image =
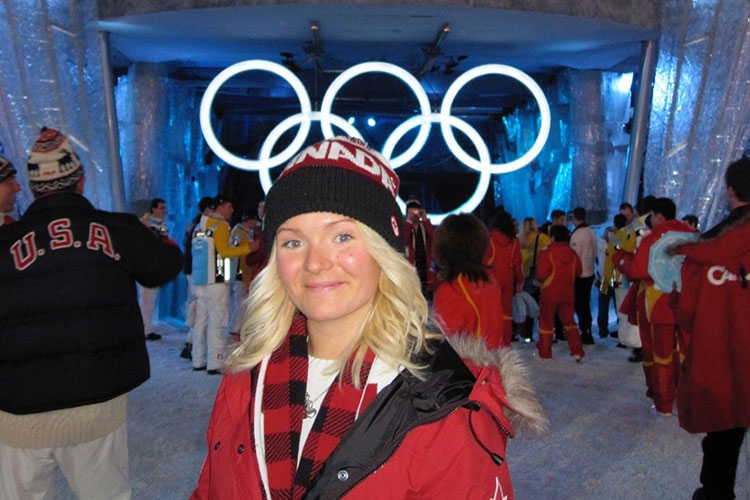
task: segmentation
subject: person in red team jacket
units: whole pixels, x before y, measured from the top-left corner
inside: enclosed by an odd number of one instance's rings
[[[539,319],[539,340],[537,344],[539,356],[544,359],[550,359],[552,355],[551,347],[554,330],[554,320],[556,313],[564,327],[570,352],[577,362],[581,361],[585,354],[583,350],[579,329],[575,322],[574,289],[575,278],[581,275],[582,267],[580,259],[573,249],[569,246],[570,234],[566,226],[552,226],[549,231],[553,242],[541,253],[537,267],[536,280],[541,283],[541,289]]]
[[[677,392],[677,403],[680,426],[692,433],[707,433],[702,441],[703,459],[700,475],[701,487],[694,492],[692,500],[716,500],[733,499],[738,459],[750,420],[750,379],[747,375],[750,360],[750,244],[750,158],[742,157],[729,165],[725,174],[730,215],[704,234],[698,243],[679,246],[675,252],[686,257],[681,269],[682,292],[679,296],[677,318],[681,328],[691,336],[686,356],[682,364]]]
[[[417,273],[404,256],[403,217],[396,201],[399,179],[383,157],[360,140],[337,137],[306,147],[289,163],[268,192],[263,236],[270,260],[251,285],[241,345],[232,353],[213,408],[207,434],[208,453],[192,500],[331,499],[401,499],[514,498],[505,453],[507,440],[523,421],[540,431],[546,425],[540,405],[526,386],[526,376],[517,353],[508,349],[489,352],[481,341],[465,336],[448,340],[427,323],[428,309]],[[512,424],[512,414],[527,417]]]
[[[513,334],[512,306],[513,296],[523,291],[523,275],[520,244],[516,236],[514,224],[511,215],[502,209],[494,215],[490,232],[490,241],[485,263],[492,268],[496,281],[500,286],[503,317],[503,339],[501,344],[505,346],[510,345]]]
[[[510,346],[510,338],[504,339],[503,311],[500,286],[496,283],[490,267],[483,263],[490,239],[488,231],[480,219],[470,213],[446,217],[435,232],[434,249],[433,253],[443,278],[435,293],[433,306],[439,323],[446,335],[463,334],[473,335],[477,339],[483,339],[489,350]]]
[[[616,251],[613,257],[613,264],[631,281],[639,280],[636,298],[637,316],[643,351],[643,365],[647,388],[647,395],[653,398],[655,407],[658,413],[665,416],[671,416],[674,401],[679,357],[674,355],[677,347],[677,335],[675,318],[669,302],[669,295],[655,288],[654,282],[648,273],[648,263],[651,246],[665,233],[669,231],[693,232],[692,228],[679,220],[675,220],[676,208],[674,202],[668,198],[656,198],[651,215],[652,231],[643,238],[635,253],[629,253],[623,250]]]

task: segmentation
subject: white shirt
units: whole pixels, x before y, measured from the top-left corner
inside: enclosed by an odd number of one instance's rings
[[[306,391],[311,401],[317,415],[330,385],[335,379],[338,372],[334,368],[338,361],[337,359],[324,359],[308,356],[308,371]],[[306,440],[310,432],[315,420],[315,416],[308,418],[303,418],[302,422],[297,460],[297,464],[299,464]]]
[[[583,227],[579,226],[572,234],[570,240],[570,245],[577,254],[581,260],[582,266],[582,271],[581,278],[593,276],[597,249],[596,235],[590,227],[586,226]]]

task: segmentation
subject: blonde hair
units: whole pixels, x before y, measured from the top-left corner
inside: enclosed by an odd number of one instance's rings
[[[442,334],[427,331],[428,305],[421,291],[421,284],[415,269],[403,256],[389,245],[383,237],[363,223],[356,221],[365,248],[381,269],[381,274],[373,304],[362,326],[358,336],[339,358],[338,368],[343,371],[349,364],[355,386],[360,386],[359,372],[368,348],[391,367],[402,366],[418,377],[423,367],[413,360],[415,354],[428,349],[424,341],[433,338],[442,338]],[[252,283],[246,305],[246,315],[241,334],[242,340],[229,357],[226,368],[227,372],[236,372],[252,368],[280,346],[288,332],[296,309],[281,283],[276,262],[275,244],[270,253],[268,264]]]

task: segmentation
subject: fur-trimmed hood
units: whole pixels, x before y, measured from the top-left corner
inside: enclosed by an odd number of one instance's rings
[[[449,342],[463,360],[478,366],[496,366],[501,376],[503,388],[511,411],[506,410],[506,414],[516,431],[523,434],[540,435],[547,431],[549,424],[549,420],[530,383],[530,372],[518,352],[506,347],[492,351],[488,350],[482,340],[472,335],[458,335],[448,337]]]

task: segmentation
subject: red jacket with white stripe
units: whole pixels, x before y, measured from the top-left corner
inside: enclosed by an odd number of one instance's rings
[[[686,359],[681,366],[677,397],[680,425],[688,431],[696,433],[717,431],[739,427],[750,427],[750,379],[747,374],[750,363],[750,234],[750,215],[743,222],[715,238],[680,247],[676,252],[686,256],[681,272],[682,285],[677,316],[681,329],[691,335]]]

